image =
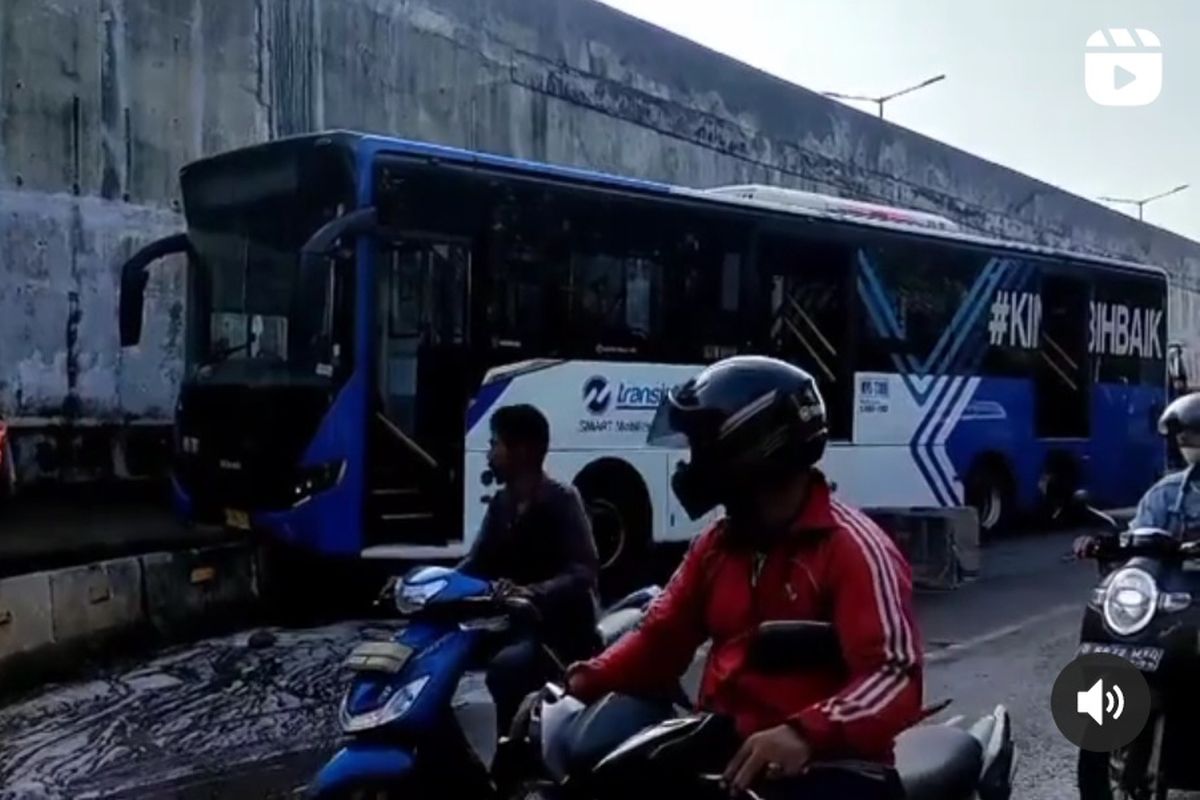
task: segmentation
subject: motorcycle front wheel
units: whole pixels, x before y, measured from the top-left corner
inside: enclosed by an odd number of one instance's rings
[[[1080,750],[1077,767],[1077,776],[1080,800],[1167,800],[1169,791],[1161,771],[1162,737],[1164,730],[1164,718],[1160,715],[1146,727],[1146,733],[1127,747],[1108,753]]]
[[[363,786],[330,795],[320,795],[318,800],[402,800],[411,800],[412,794],[407,792],[402,793],[394,789],[388,788]]]

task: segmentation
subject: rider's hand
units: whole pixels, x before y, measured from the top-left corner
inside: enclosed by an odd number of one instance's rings
[[[1080,559],[1088,558],[1097,541],[1097,537],[1090,535],[1082,535],[1075,539],[1073,545],[1073,551],[1075,558]]]
[[[585,674],[587,662],[575,662],[567,667],[564,678],[564,687],[567,694],[577,698],[585,691]]]
[[[811,747],[793,727],[785,724],[751,735],[747,738],[724,772],[724,782],[734,796],[746,791],[763,772],[770,779],[793,777],[801,773],[812,757]]]
[[[507,579],[500,579],[494,582],[493,587],[494,592],[498,597],[505,598],[528,598],[532,595],[529,589],[514,583]]]

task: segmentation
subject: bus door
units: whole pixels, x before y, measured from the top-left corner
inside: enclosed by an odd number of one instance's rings
[[[1088,361],[1089,285],[1081,279],[1047,274],[1042,280],[1040,296],[1040,322],[1035,308],[1027,318],[1037,327],[1037,362],[1034,368],[1035,431],[1039,439],[1086,439],[1090,434],[1090,401]]]
[[[471,254],[469,241],[413,235],[381,243],[376,262],[376,332],[377,354],[372,449],[371,516],[376,523],[369,537],[375,544],[396,543],[445,544],[456,528],[457,482],[462,457],[464,416],[462,398],[466,397],[469,367],[468,338],[468,294]]]
[[[854,370],[849,351],[853,317],[849,291],[854,273],[853,249],[844,243],[797,236],[766,234],[759,239],[757,254],[763,298],[767,302],[767,353],[800,366],[815,377],[829,410],[831,438],[837,442],[851,439],[854,395]]]

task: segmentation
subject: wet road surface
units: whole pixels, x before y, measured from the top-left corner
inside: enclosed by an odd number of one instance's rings
[[[0,711],[0,798],[113,797],[253,798],[294,796],[334,748],[338,737],[336,714],[344,679],[337,666],[346,652],[363,637],[386,635],[387,628],[377,623],[344,623],[316,629],[278,632],[275,642],[252,647],[247,633],[166,651],[136,667],[112,670],[89,681],[51,687]],[[983,714],[1001,702],[1011,710],[1021,756],[1016,798],[1054,800],[1074,796],[1074,751],[1055,729],[1049,711],[1049,692],[1059,669],[1073,657],[1081,606],[1096,575],[1091,565],[1064,562],[1070,534],[1022,537],[1000,543],[986,551],[984,577],[958,591],[919,596],[918,610],[929,659],[926,680],[926,700],[955,699],[942,716]],[[468,734],[490,757],[492,714],[479,676],[469,676],[455,701]]]

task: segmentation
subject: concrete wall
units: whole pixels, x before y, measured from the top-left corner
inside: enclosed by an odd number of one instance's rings
[[[970,228],[1008,237],[1153,262],[1170,270],[1178,287],[1200,287],[1200,245],[797,88],[587,0],[0,0],[0,412],[20,418],[166,418],[179,380],[183,289],[181,269],[158,270],[152,280],[142,347],[121,353],[115,334],[116,267],[133,246],[178,227],[176,170],[191,158],[275,136],[334,126],[382,132],[700,186],[756,180],[938,211]],[[1170,308],[1172,335],[1192,343],[1192,373],[1199,373],[1196,293],[1176,291]]]

